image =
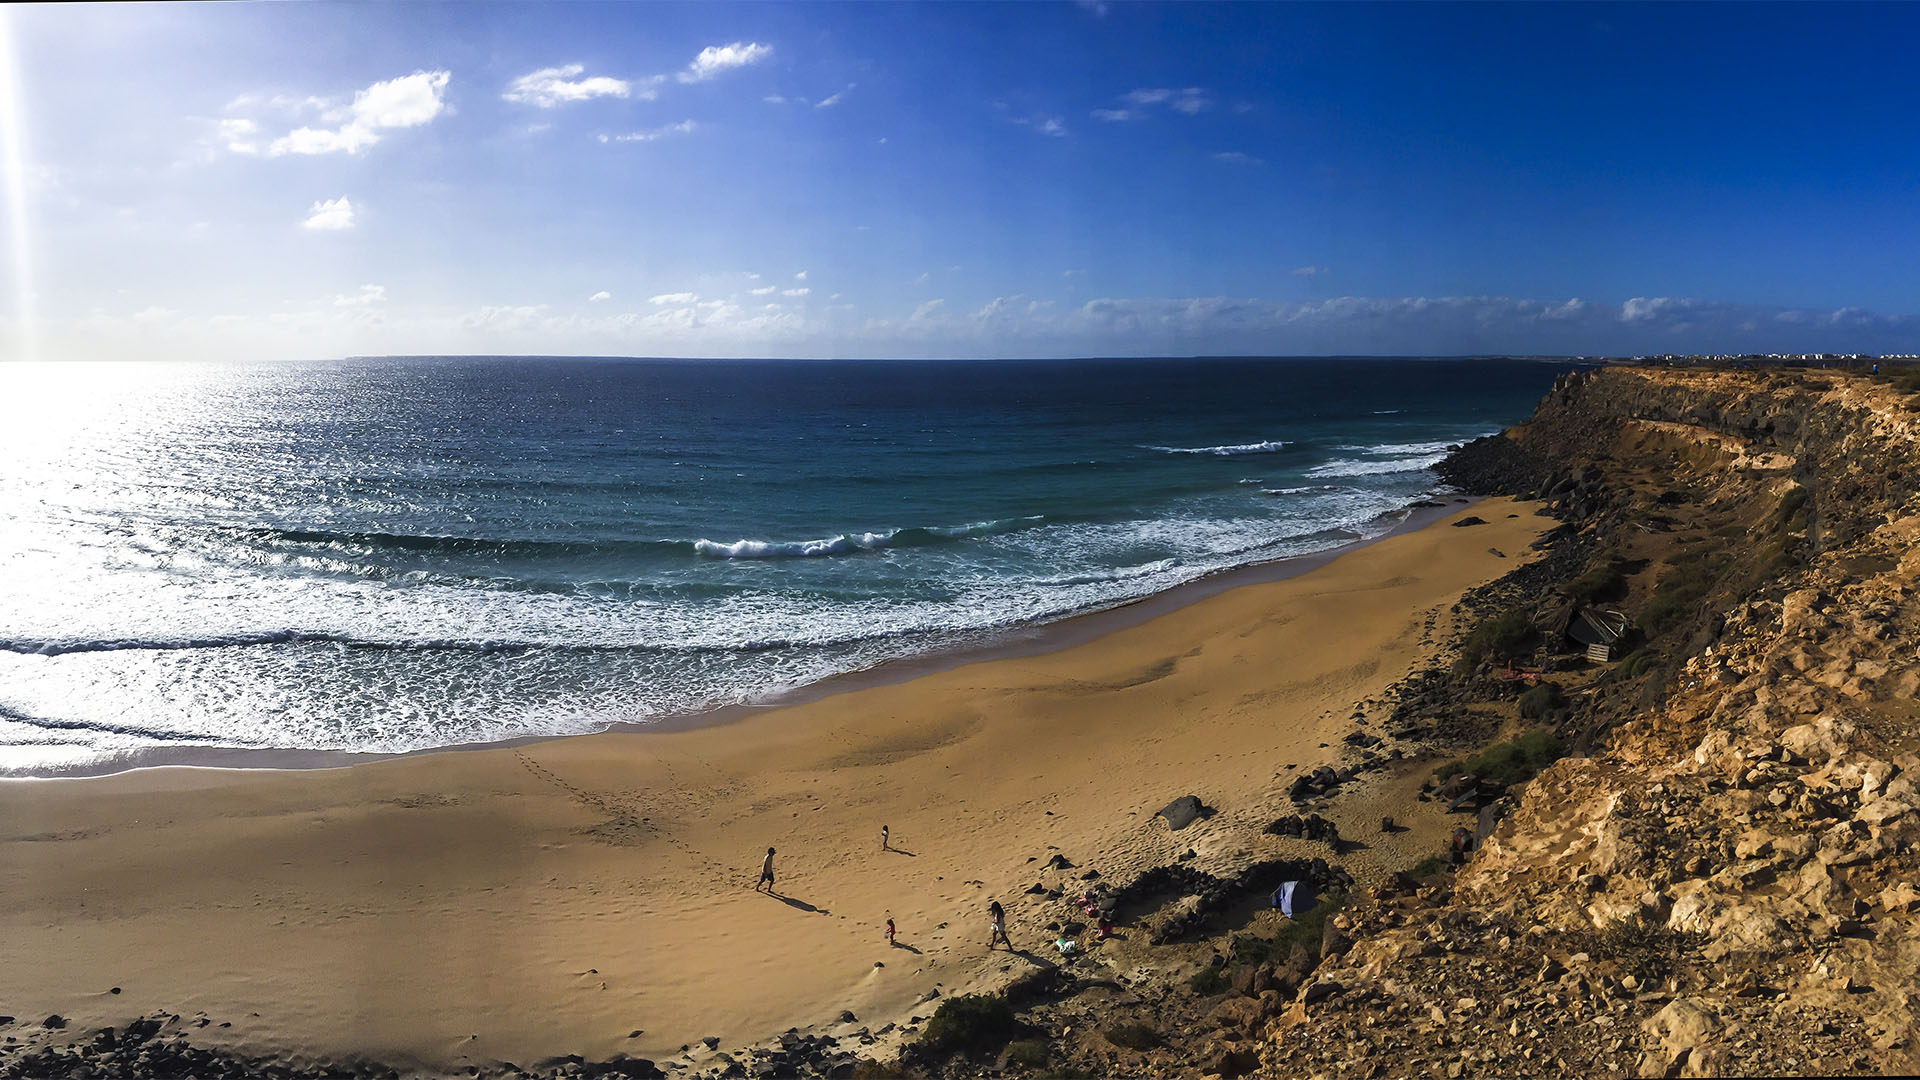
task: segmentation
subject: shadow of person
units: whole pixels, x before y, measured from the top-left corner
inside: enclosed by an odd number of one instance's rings
[[[884,849],[889,853],[901,855],[908,857],[917,857],[916,853],[895,846]]]
[[[821,908],[794,897],[773,893],[767,893],[787,906],[806,912],[826,915],[831,913],[828,909]]]
[[[914,955],[923,955],[922,950],[911,945],[897,940],[891,943],[893,948],[904,950]]]

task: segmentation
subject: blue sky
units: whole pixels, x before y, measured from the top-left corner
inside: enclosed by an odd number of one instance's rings
[[[968,4],[320,4],[14,6],[6,11],[13,92],[0,116],[9,133],[4,355],[297,357],[397,352],[847,356],[1920,350],[1920,90],[1911,77],[1920,5]]]

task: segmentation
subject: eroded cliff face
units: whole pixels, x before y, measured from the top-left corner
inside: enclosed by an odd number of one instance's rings
[[[1584,545],[1582,557],[1624,569],[1619,605],[1647,627],[1637,660],[1574,679],[1569,727],[1588,735],[1589,756],[1561,759],[1524,787],[1514,808],[1455,880],[1383,888],[1334,918],[1352,945],[1323,963],[1300,998],[1269,1032],[1262,1068],[1276,1075],[1503,1075],[1570,1071],[1650,1075],[1920,1071],[1914,1015],[1920,987],[1916,840],[1920,840],[1920,595],[1920,417],[1904,392],[1859,376],[1793,371],[1750,372],[1612,368],[1565,378],[1510,438],[1463,455],[1462,479],[1541,493],[1567,519],[1560,540]]]

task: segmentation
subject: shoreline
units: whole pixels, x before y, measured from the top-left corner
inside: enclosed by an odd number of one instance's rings
[[[1284,580],[1310,572],[1345,554],[1407,532],[1417,531],[1483,500],[1481,496],[1429,493],[1418,500],[1439,506],[1408,505],[1381,517],[1402,516],[1383,532],[1310,553],[1267,560],[1221,570],[1137,598],[1036,623],[1016,624],[988,631],[985,640],[936,648],[891,659],[775,693],[764,700],[669,714],[644,721],[615,721],[585,732],[522,735],[495,741],[455,743],[393,753],[324,749],[197,746],[148,748],[107,760],[65,768],[0,775],[0,783],[94,779],[150,770],[322,771],[437,754],[520,748],[554,740],[585,738],[611,733],[671,732],[731,724],[747,717],[875,687],[895,685],[979,662],[1035,656],[1071,648],[1192,605],[1235,588]]]
[[[579,1054],[711,1062],[703,1037],[737,1048],[793,1027],[845,1037],[931,1012],[931,998],[993,989],[1044,960],[985,950],[981,910],[989,896],[1006,902],[1017,947],[1039,950],[1061,908],[1032,893],[1036,880],[1078,890],[1093,872],[1116,885],[1172,861],[1222,874],[1252,858],[1326,854],[1305,841],[1261,832],[1276,815],[1295,812],[1283,789],[1293,772],[1335,759],[1353,708],[1429,660],[1434,626],[1463,593],[1532,559],[1526,545],[1548,526],[1527,503],[1481,503],[1484,526],[1404,530],[1281,580],[1233,588],[1058,651],[988,660],[678,731],[634,730],[308,771],[149,769],[72,784],[0,784],[0,940],[34,963],[0,966],[0,999],[17,1015],[67,1017],[70,1038],[160,1010],[186,1017],[193,1041],[279,1061],[378,1060],[416,1075],[451,1076]],[[1439,849],[1446,824],[1433,804],[1413,801],[1418,768],[1400,766],[1326,812],[1347,835],[1367,835],[1367,849],[1342,859],[1359,876],[1375,877]],[[1154,809],[1191,792],[1216,813],[1173,835]],[[1186,963],[1130,938],[1098,944],[1106,963]],[[779,897],[750,888],[766,847],[778,847]],[[902,948],[889,948],[879,931],[896,917]],[[1383,813],[1413,827],[1374,836]],[[895,851],[879,851],[880,824],[890,825]]]

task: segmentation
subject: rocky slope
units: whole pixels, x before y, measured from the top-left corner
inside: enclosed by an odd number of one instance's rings
[[[1450,886],[1379,892],[1336,917],[1354,944],[1316,970],[1313,983],[1339,986],[1315,1005],[1299,1000],[1268,1034],[1262,1064],[1275,1075],[1504,1075],[1566,1072],[1651,1075],[1914,1073],[1914,1004],[1920,989],[1914,842],[1920,835],[1920,659],[1915,652],[1920,574],[1920,430],[1906,394],[1862,378],[1821,373],[1607,369],[1562,380],[1529,424],[1460,456],[1456,476],[1497,486],[1539,485],[1594,553],[1632,571],[1621,607],[1642,613],[1646,676],[1589,685],[1567,721],[1593,735],[1591,755],[1560,760],[1527,785],[1512,811]]]

